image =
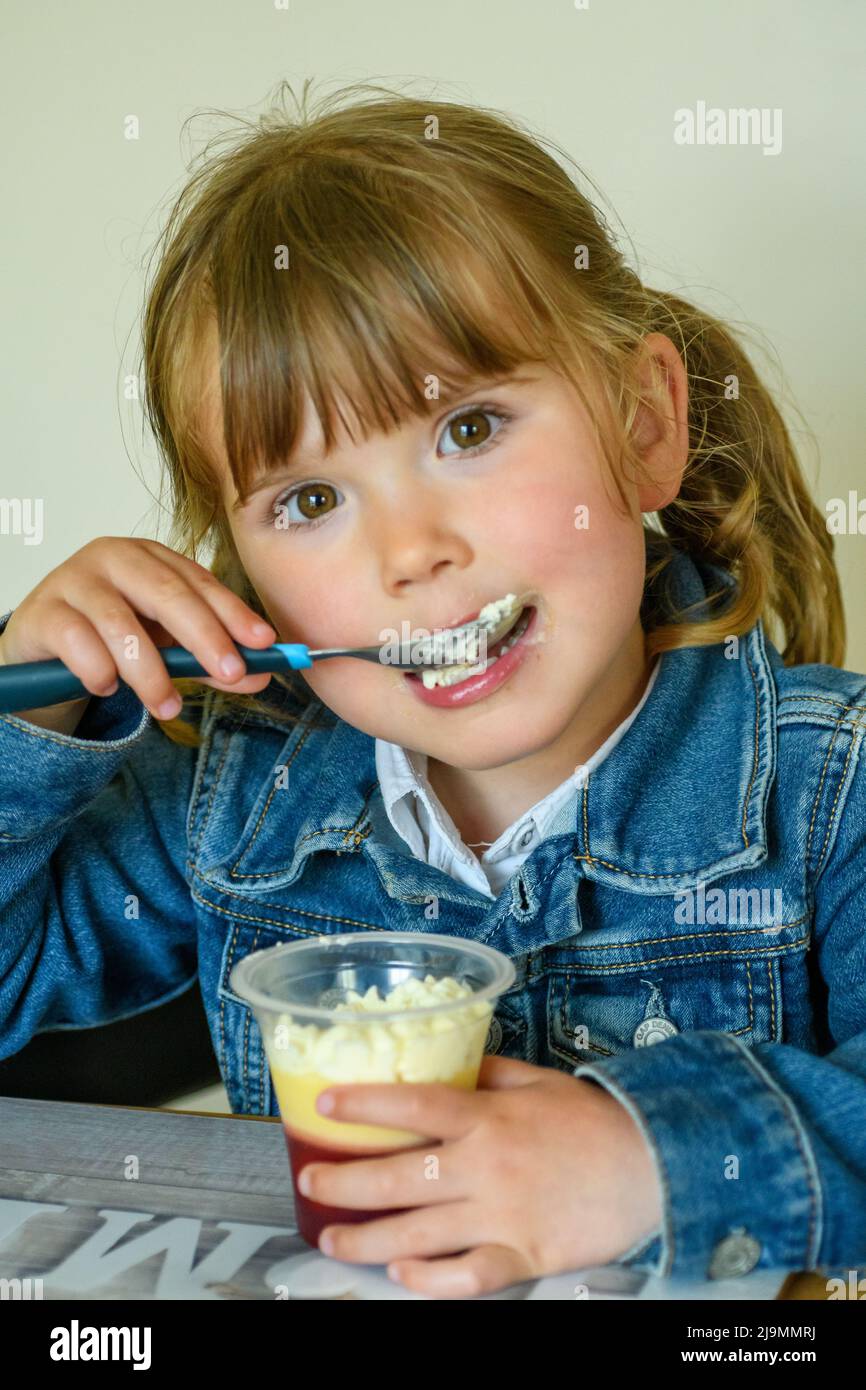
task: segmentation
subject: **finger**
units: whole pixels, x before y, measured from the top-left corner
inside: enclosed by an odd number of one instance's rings
[[[476,1247],[454,1257],[429,1260],[401,1259],[388,1266],[388,1273],[409,1290],[432,1297],[454,1298],[484,1295],[540,1276],[540,1271],[534,1271],[522,1253],[509,1247],[491,1244]]]
[[[277,632],[268,620],[264,619],[206,568],[195,561],[155,541],[147,541],[146,548],[158,563],[164,564],[175,571],[198,593],[208,602],[229,632],[243,644],[258,647],[270,645],[277,640]]]
[[[460,1156],[452,1146],[430,1144],[373,1158],[345,1160],[335,1163],[307,1163],[298,1175],[302,1194],[322,1205],[355,1209],[386,1210],[397,1207],[436,1204],[465,1196],[466,1181]]]
[[[506,1058],[493,1054],[485,1054],[480,1067],[477,1084],[479,1089],[505,1089],[532,1084],[538,1082],[540,1068],[518,1059]]]
[[[107,586],[90,584],[87,615],[82,614],[95,629],[111,656],[117,673],[134,691],[156,719],[167,719],[175,716],[182,706],[182,700],[172,683],[170,676],[157,648],[141,624],[137,615],[117,591]]]
[[[54,652],[93,695],[106,696],[118,687],[117,666],[107,646],[86,616],[62,600],[57,602],[57,607],[48,625]]]
[[[177,568],[151,557],[147,550],[137,553],[137,563],[134,569],[124,567],[109,578],[136,612],[157,621],[174,636],[175,642],[186,647],[214,679],[233,683],[246,673],[245,665],[232,638],[233,634],[241,641],[248,635],[250,625],[246,620],[240,621],[235,607],[225,605],[222,595],[230,593],[211,575],[209,584],[200,579],[194,588]],[[219,611],[225,613],[233,632],[228,631]],[[260,634],[254,644],[260,646],[265,645],[265,640]],[[235,604],[242,603],[235,595],[230,595]]]
[[[433,1208],[421,1208],[385,1218],[352,1224],[326,1226],[319,1235],[319,1250],[341,1261],[383,1265],[398,1260],[458,1253],[479,1242],[483,1237],[472,1234],[473,1213],[478,1209],[467,1202],[455,1202]]]
[[[259,673],[247,676],[235,683],[218,682],[212,678],[207,677],[189,678],[196,679],[201,685],[209,685],[216,689],[238,693],[256,693],[264,689],[269,683],[271,679],[271,673]]]
[[[146,560],[133,576],[127,571],[117,587],[107,580],[89,578],[85,596],[71,588],[68,601],[84,610],[114,656],[123,679],[134,688],[156,718],[167,718],[168,701],[177,696],[157,645],[144,626],[140,615],[157,620],[184,645],[213,677],[231,688],[246,674],[245,663],[209,603],[193,591],[176,572]]]
[[[359,1084],[330,1086],[317,1098],[317,1110],[324,1094],[333,1097],[333,1108],[318,1111],[337,1121],[374,1123],[382,1126],[408,1130],[424,1136],[446,1139],[456,1139],[468,1132],[477,1123],[479,1103],[476,1093],[442,1083],[395,1083],[375,1084]]]

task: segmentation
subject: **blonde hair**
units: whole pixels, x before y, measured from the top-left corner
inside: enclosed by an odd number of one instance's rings
[[[569,156],[500,111],[409,96],[370,84],[351,84],[309,108],[309,78],[299,101],[284,82],[264,115],[210,141],[172,209],[154,252],[159,260],[143,313],[144,407],[171,485],[172,546],[194,559],[207,544],[213,573],[257,611],[267,616],[239,561],[213,469],[198,437],[204,334],[209,324],[218,330],[225,444],[234,488],[245,499],[258,472],[286,460],[297,439],[306,391],[314,403],[329,450],[337,417],[352,434],[337,398],[349,401],[363,437],[431,411],[424,385],[433,377],[455,392],[472,379],[506,374],[523,362],[545,362],[573,383],[595,432],[599,452],[623,497],[620,469],[643,471],[630,434],[644,395],[636,374],[642,339],[651,331],[668,335],[681,354],[688,380],[688,458],[679,495],[643,526],[653,534],[643,610],[647,658],[680,647],[711,644],[748,631],[759,618],[778,623],[784,664],[844,661],[845,622],[831,534],[810,495],[782,416],[735,334],[719,320],[676,295],[649,288],[625,262],[602,215],[545,145],[567,163]],[[699,618],[656,611],[651,595],[675,548],[725,568],[737,582],[726,608]],[[291,720],[260,696],[223,693],[227,704]],[[290,673],[272,678],[303,702],[312,698],[306,682]],[[197,732],[181,718],[161,725],[170,737],[195,742]],[[176,683],[190,701],[204,698],[207,689],[192,681]]]

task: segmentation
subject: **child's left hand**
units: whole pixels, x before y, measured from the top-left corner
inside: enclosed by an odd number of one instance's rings
[[[330,1119],[380,1124],[427,1135],[442,1142],[384,1157],[305,1165],[305,1192],[314,1201],[341,1207],[370,1209],[411,1208],[399,1215],[324,1228],[319,1248],[341,1261],[388,1264],[390,1276],[414,1292],[451,1299],[492,1292],[528,1279],[611,1262],[654,1229],[662,1217],[655,1163],[643,1136],[623,1105],[599,1085],[558,1070],[489,1055],[483,1059],[475,1093],[439,1084],[378,1084],[336,1085],[321,1094],[335,1097]]]

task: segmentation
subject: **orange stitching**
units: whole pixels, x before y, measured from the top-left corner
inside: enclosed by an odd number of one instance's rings
[[[241,913],[236,911],[230,911],[196,893],[190,885],[190,894],[193,900],[208,908],[237,922],[245,921],[278,927],[285,931],[296,931],[306,935],[321,935],[321,933],[310,930],[272,918]],[[356,924],[379,932],[383,930],[382,926],[363,923]],[[352,920],[350,919],[332,919],[336,920]]]
[[[673,877],[692,873],[692,870],[684,870],[666,871],[662,873],[654,873],[639,871],[632,871],[622,868],[615,863],[594,858],[591,854],[573,854],[572,857],[579,862],[584,860],[588,862],[610,868],[620,873],[633,877],[659,879],[663,877]]]
[[[39,738],[63,746],[69,746],[69,741],[73,740],[71,746],[84,748],[89,752],[96,752],[104,755],[116,753],[118,749],[138,741],[148,731],[146,726],[141,734],[133,733],[124,739],[113,742],[107,747],[102,747],[98,742],[80,739],[76,739],[74,735],[59,736],[10,714],[0,714],[0,719],[10,720],[14,727],[18,727],[29,736]],[[142,727],[140,722],[137,728]]]
[[[637,966],[643,967],[658,964],[698,959],[710,959],[721,956],[732,956],[746,952],[771,957],[783,953],[788,953],[809,942],[809,935],[785,945],[770,947],[763,951],[758,947],[744,947],[703,952],[678,953],[650,958],[637,957],[620,964],[610,963],[599,968],[585,963],[579,967],[584,973],[603,975],[630,970]],[[562,967],[550,966],[550,974],[566,973],[566,969]]]
[[[566,947],[558,943],[557,949],[580,951],[599,951],[615,949],[626,949],[637,944],[645,945],[652,944],[667,944],[672,942],[721,936],[727,938],[738,935],[749,936],[759,932],[767,932],[766,928],[754,926],[733,933],[728,930],[719,930],[679,934],[674,936],[668,935],[658,938],[642,938],[640,942],[620,942],[578,945],[574,947]],[[804,921],[809,920],[810,914],[806,913],[788,923],[780,924],[772,930],[795,927]],[[550,944],[542,949],[552,949]]]
[[[300,845],[317,836],[330,833],[341,833],[345,844],[353,835],[355,846],[359,845],[372,831],[372,822],[358,831],[357,826],[365,811],[370,798],[377,785],[375,782],[368,791],[356,821],[348,829],[344,826],[324,827],[307,833],[298,843]],[[254,832],[239,858],[229,871],[232,879],[253,879],[271,877],[285,872],[287,866],[284,865],[277,869],[252,873],[237,873],[236,868],[246,854],[260,830],[262,821],[269,807],[275,789],[272,789]],[[294,752],[299,751],[300,745]]]
[[[845,779],[850,758],[855,746],[855,739],[850,740],[844,765],[838,783],[833,803],[831,807],[817,868],[820,873],[820,866],[823,862],[827,844],[835,816],[836,807]]]
[[[835,729],[829,744],[813,806],[810,820],[805,857],[806,863],[808,865],[816,814],[827,769],[836,740],[844,721],[844,715],[837,719]],[[850,743],[830,813],[820,856],[814,870],[814,879],[819,876],[828,838],[835,814],[835,808],[844,779],[851,753],[854,747],[854,739]],[[866,727],[861,721],[854,721],[852,727]],[[839,703],[834,701],[828,703]]]
[[[772,971],[770,960],[768,958],[767,963],[768,980],[770,991],[771,1013],[771,1038],[775,1041],[776,1025],[775,988],[775,982]]]
[[[747,665],[753,682],[753,689],[755,701],[755,711],[753,767],[746,796],[744,800],[741,827],[741,831],[746,847],[750,847],[746,829],[746,821],[750,795],[755,778],[758,761],[759,704],[758,691],[755,676],[749,656],[749,644],[747,643],[745,648]]]
[[[226,737],[224,747],[214,775],[203,819],[196,842],[192,848],[194,856],[196,855],[202,842],[209,820],[216,791],[219,784],[222,767],[229,751],[230,737]]]
[[[789,701],[800,700],[810,700],[818,702],[831,704],[847,711],[851,710],[866,713],[866,705],[862,706],[856,704],[850,705],[842,701],[826,697],[809,694],[800,694],[796,695],[791,695],[781,696],[778,701],[779,704]]]
[[[292,912],[321,921],[336,922],[365,927],[380,931],[384,930],[382,926],[368,923],[360,920],[337,916],[330,914],[312,912],[292,905],[287,909]],[[193,868],[193,876],[201,880],[205,884],[214,888],[219,892],[232,897],[247,900],[247,894],[223,887]],[[282,904],[262,903],[263,907],[278,910]],[[255,918],[251,920],[276,922],[277,919]],[[196,899],[206,905],[211,905],[206,898]],[[285,922],[278,925],[286,926]]]
[[[219,1022],[220,1044],[223,1074],[228,1075],[228,1061],[226,1052],[224,1022],[224,1016],[225,1000],[222,994],[220,994],[220,1007]],[[240,928],[236,924],[229,949],[229,956],[233,960],[234,946]]]
[[[241,855],[229,872],[232,877],[243,877],[243,875],[236,875],[235,870],[237,865],[252,846],[259,832],[277,789],[275,782],[272,786],[253,833],[244,848]],[[309,722],[291,753],[288,764],[284,764],[287,768],[302,749],[310,734],[318,722],[318,714],[321,708]]]

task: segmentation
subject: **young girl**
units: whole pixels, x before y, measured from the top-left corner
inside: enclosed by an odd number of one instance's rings
[[[843,670],[844,624],[830,535],[808,493],[781,416],[734,335],[683,299],[648,288],[623,261],[596,210],[544,145],[497,112],[371,90],[306,109],[274,111],[201,164],[168,219],[144,318],[145,407],[166,464],[173,498],[173,545],[116,537],[93,540],[47,576],[7,619],[0,646],[3,663],[62,657],[93,698],[0,718],[0,1057],[44,1029],[102,1024],[172,999],[197,977],[233,1109],[277,1114],[260,1033],[228,979],[240,957],[281,941],[363,929],[450,933],[486,942],[513,958],[518,979],[496,1008],[477,1093],[412,1085],[331,1087],[332,1117],[422,1131],[439,1145],[439,1182],[429,1183],[415,1153],[306,1167],[304,1189],[320,1203],[404,1213],[325,1229],[321,1248],[345,1261],[381,1262],[410,1289],[441,1298],[493,1291],[520,1280],[614,1260],[689,1280],[731,1277],[755,1268],[832,1270],[866,1260],[866,676]],[[390,665],[331,658],[292,676],[243,676],[234,643],[357,647],[459,624],[511,593],[523,609],[522,635],[480,673],[429,685]],[[188,646],[211,674],[181,702],[158,653],[167,642]]]

